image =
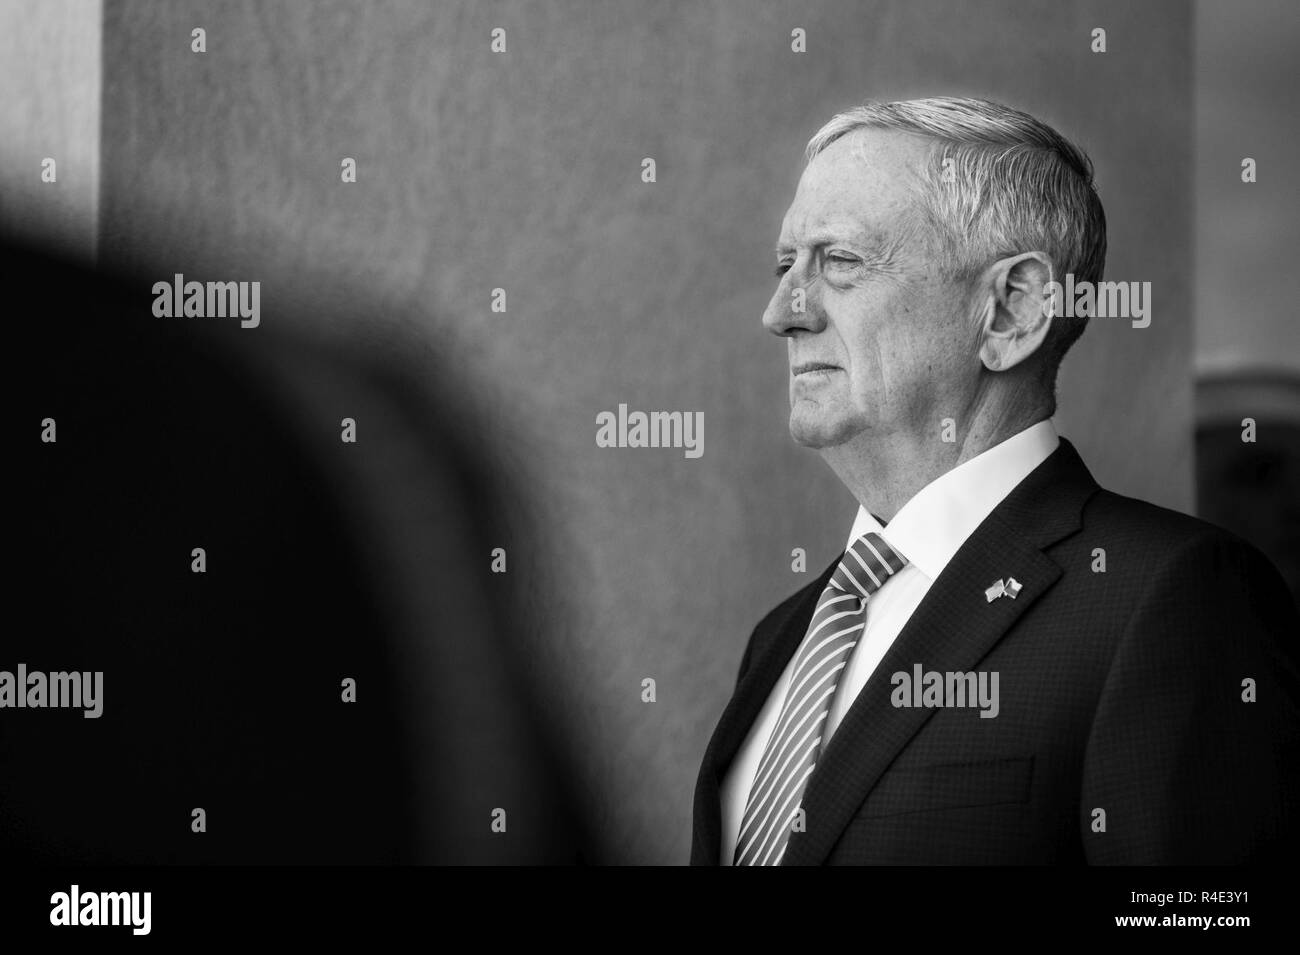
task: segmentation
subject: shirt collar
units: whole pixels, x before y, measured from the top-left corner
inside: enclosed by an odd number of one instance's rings
[[[1056,449],[1059,438],[1051,419],[1035,424],[941,475],[915,494],[884,528],[864,507],[859,507],[846,548],[866,532],[876,532],[931,580],[936,579],[967,538],[1011,491]]]

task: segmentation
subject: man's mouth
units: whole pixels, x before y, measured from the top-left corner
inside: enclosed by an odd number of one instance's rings
[[[799,364],[792,367],[792,373],[795,377],[809,373],[826,371],[839,370],[839,366],[832,365],[827,363],[814,361]]]

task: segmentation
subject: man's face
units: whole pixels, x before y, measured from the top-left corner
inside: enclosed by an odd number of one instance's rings
[[[916,172],[926,160],[927,143],[920,138],[885,130],[860,130],[834,142],[807,166],[782,225],[777,252],[781,281],[762,319],[766,328],[787,338],[790,374],[791,432],[797,442],[815,448],[834,447],[862,433],[878,438],[895,432],[939,434],[942,417],[958,417],[978,384],[979,362],[968,294],[949,278],[934,254],[938,247],[916,205]],[[803,288],[803,312],[796,310],[798,289]]]

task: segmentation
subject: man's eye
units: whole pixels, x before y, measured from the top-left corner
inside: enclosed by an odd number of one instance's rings
[[[827,256],[827,261],[834,263],[839,267],[852,267],[858,264],[859,260],[855,257],[837,253],[832,253]]]
[[[774,270],[774,275],[778,278],[782,276],[790,269],[790,263],[778,263]]]

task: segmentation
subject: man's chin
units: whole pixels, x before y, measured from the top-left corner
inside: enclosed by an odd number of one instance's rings
[[[850,439],[858,431],[849,422],[833,420],[828,420],[822,416],[800,414],[797,410],[791,416],[789,424],[790,434],[795,442],[806,447],[818,450],[836,446]]]

